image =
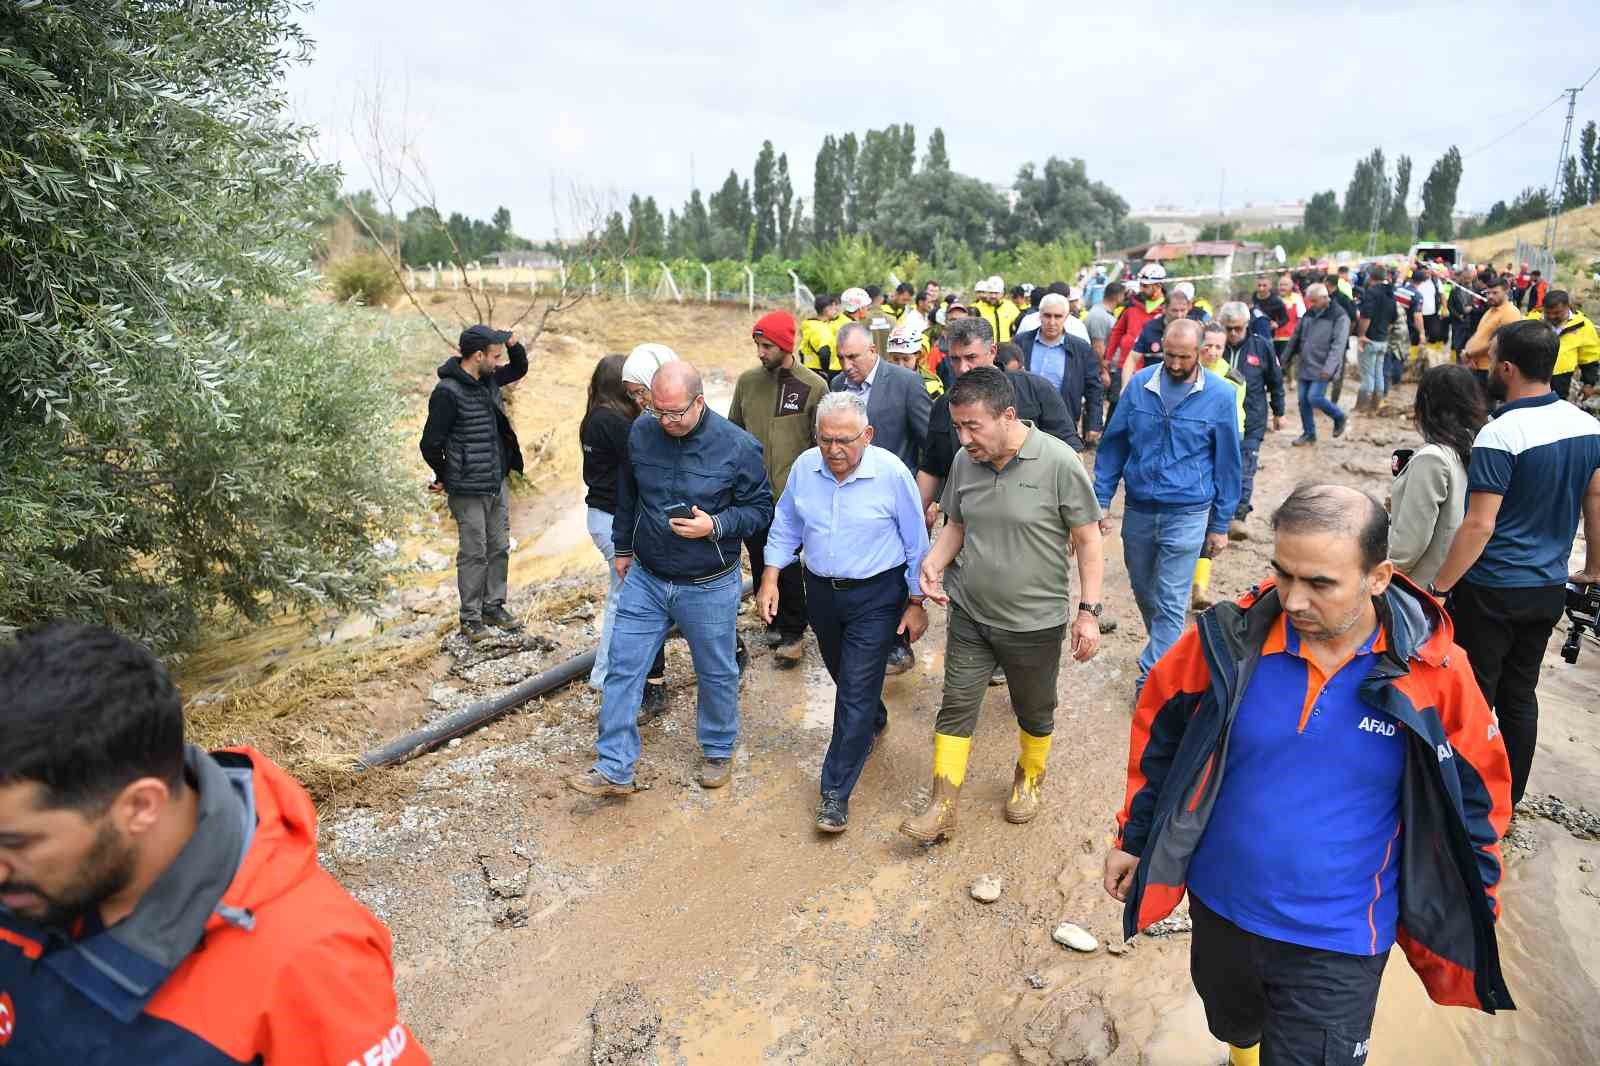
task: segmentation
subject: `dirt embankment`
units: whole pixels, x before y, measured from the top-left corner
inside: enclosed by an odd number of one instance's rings
[[[335,780],[323,833],[325,864],[392,927],[404,1015],[441,1066],[607,1063],[1026,1064],[1092,1062],[1178,1066],[1222,1061],[1187,979],[1187,936],[1139,937],[1131,953],[1110,955],[1120,909],[1099,888],[1099,867],[1122,788],[1134,662],[1143,638],[1114,533],[1107,552],[1107,611],[1121,622],[1091,663],[1065,666],[1043,815],[1022,828],[1001,819],[1017,735],[1003,689],[991,690],[975,742],[956,837],[927,850],[900,838],[895,826],[924,796],[942,667],[943,614],[917,648],[917,668],[887,686],[891,725],[855,790],[848,833],[821,839],[809,824],[831,722],[832,687],[812,647],[800,668],[780,672],[758,639],[741,689],[742,742],[731,787],[707,793],[694,784],[693,670],[682,645],[669,644],[671,713],[645,730],[641,778],[651,787],[623,801],[594,801],[563,788],[560,778],[589,764],[598,699],[581,684],[549,697],[443,751],[358,786]],[[1600,1062],[1600,958],[1590,947],[1600,926],[1600,845],[1576,808],[1600,809],[1600,649],[1590,647],[1577,668],[1547,658],[1543,738],[1530,791],[1566,802],[1520,818],[1505,886],[1501,949],[1519,1012],[1491,1018],[1431,1006],[1397,952],[1385,984],[1370,1060],[1374,1065]],[[370,677],[334,673],[346,687],[287,715],[302,746],[337,742],[351,751],[546,666],[592,641],[604,588],[597,554],[565,524],[578,493],[565,474],[520,501],[512,605],[530,621],[530,641],[477,663],[443,640],[454,607],[447,568],[418,575],[411,603],[380,632],[307,654],[418,655],[401,670],[373,665]],[[546,343],[515,408],[525,441],[558,424],[557,450],[576,434],[575,397],[594,355],[655,338],[728,373],[748,363],[748,315],[675,309],[648,321],[614,305]],[[1344,440],[1290,450],[1294,412],[1265,448],[1256,501],[1261,514],[1307,475],[1383,490],[1390,448],[1414,443],[1403,420],[1357,420]],[[1216,563],[1216,591],[1237,594],[1267,571],[1266,523],[1254,519],[1251,541],[1231,547]],[[1050,939],[1062,919],[1087,927],[1104,946],[1075,955]],[[450,525],[428,522],[402,551],[452,552]],[[969,884],[984,873],[1003,879],[1000,899],[985,906],[968,897]]]

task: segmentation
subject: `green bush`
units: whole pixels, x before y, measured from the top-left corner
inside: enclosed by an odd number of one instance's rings
[[[327,267],[326,274],[334,296],[343,303],[353,299],[366,306],[384,308],[400,294],[400,285],[388,263],[381,254],[374,251],[354,254],[333,262]]]

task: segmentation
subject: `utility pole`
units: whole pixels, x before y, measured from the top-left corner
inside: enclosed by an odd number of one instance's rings
[[[1550,211],[1544,243],[1553,260],[1556,250],[1556,243],[1558,232],[1558,218],[1562,204],[1562,180],[1569,149],[1576,99],[1581,87],[1565,89],[1568,99],[1568,105],[1563,135],[1550,197]]]

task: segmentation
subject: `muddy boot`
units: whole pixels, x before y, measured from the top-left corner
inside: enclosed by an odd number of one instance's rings
[[[934,843],[952,834],[957,824],[957,804],[971,746],[971,739],[935,733],[935,742],[933,787],[928,805],[922,813],[905,820],[899,828],[902,833],[922,843]]]
[[[1041,793],[1046,774],[1045,765],[1051,743],[1051,736],[1035,737],[1019,729],[1019,757],[1014,772],[1013,787],[1004,807],[1004,818],[1012,824],[1024,824],[1034,820],[1041,806]]]

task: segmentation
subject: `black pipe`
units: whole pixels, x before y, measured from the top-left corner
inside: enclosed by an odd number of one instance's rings
[[[495,720],[524,703],[568,684],[589,672],[597,652],[591,649],[521,683],[497,696],[473,702],[444,718],[399,737],[361,756],[356,764],[359,771],[399,764],[428,752]],[[753,582],[745,580],[740,597],[751,594]],[[677,632],[674,626],[667,635]]]

